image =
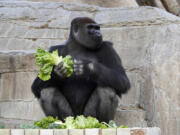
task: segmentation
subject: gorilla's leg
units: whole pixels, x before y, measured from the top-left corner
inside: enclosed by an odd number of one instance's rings
[[[99,121],[102,121],[109,122],[109,120],[113,120],[115,115],[116,110],[118,105],[118,97],[114,91],[113,89],[105,87],[98,87],[93,93],[90,98],[85,108],[84,113],[85,116],[92,116],[98,118]]]
[[[41,94],[40,103],[43,110],[46,115],[47,116],[51,116],[56,117],[57,115],[60,120],[64,120],[65,117],[69,116],[73,116],[73,113],[71,108],[68,102],[62,93],[57,89],[53,87],[48,87],[50,88],[46,88],[41,91]]]

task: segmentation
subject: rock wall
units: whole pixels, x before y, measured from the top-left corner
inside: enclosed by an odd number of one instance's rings
[[[48,3],[38,2],[24,2],[0,1],[0,122],[4,123],[11,127],[20,123],[29,122],[40,119],[44,115],[39,106],[38,102],[31,93],[30,87],[33,80],[37,74],[38,69],[34,63],[34,53],[37,47],[40,46],[46,49],[50,46],[60,44],[67,40],[71,20],[76,17],[81,16],[87,16],[93,18],[101,25],[104,38],[106,40],[112,41],[116,50],[121,57],[125,68],[130,79],[132,86],[130,92],[121,98],[116,119],[119,124],[123,124],[131,126],[147,126],[146,119],[149,126],[159,126],[162,130],[162,135],[178,135],[180,127],[180,87],[179,83],[180,77],[180,65],[179,61],[180,49],[180,19],[160,9],[150,7],[130,8],[103,8],[81,4]]]
[[[78,4],[76,3],[85,4],[96,5],[102,7],[136,7],[139,5],[136,2],[136,0],[17,0],[20,1],[25,1],[40,2],[58,2],[71,3]],[[18,1],[16,0],[10,0],[13,1]],[[7,0],[3,0],[5,1]]]

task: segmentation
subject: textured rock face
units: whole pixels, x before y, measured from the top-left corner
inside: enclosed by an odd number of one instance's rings
[[[146,117],[149,126],[159,126],[162,130],[162,135],[178,135],[180,127],[180,87],[179,83],[180,77],[180,45],[180,19],[166,12],[159,9],[148,7],[119,9],[117,8],[100,8],[96,6],[91,6],[79,4],[45,3],[37,2],[38,3],[26,2],[16,2],[0,1],[0,123],[6,123],[10,126],[9,122],[15,124],[39,119],[44,116],[39,106],[38,102],[31,93],[30,88],[32,82],[37,73],[37,68],[34,63],[34,53],[37,47],[40,46],[46,49],[50,46],[63,43],[68,37],[70,23],[73,18],[80,16],[87,16],[92,18],[101,24],[104,40],[109,40],[114,42],[114,46],[121,58],[124,66],[130,79],[132,87],[128,94],[123,96],[120,102],[120,107],[116,118],[120,124],[126,124],[130,126],[146,126]]]
[[[39,2],[58,2],[69,3],[73,3],[75,4],[80,3],[95,5],[103,7],[136,7],[139,5],[136,2],[136,0],[27,0],[25,1]],[[18,0],[20,1],[24,1],[25,0]]]

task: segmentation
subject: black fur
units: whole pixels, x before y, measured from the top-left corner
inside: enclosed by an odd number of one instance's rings
[[[51,52],[54,50],[58,49],[59,55],[65,56],[70,54],[74,60],[74,74],[69,78],[64,77],[61,66],[56,66],[53,71],[50,80],[46,81],[42,81],[37,77],[32,85],[32,91],[36,97],[40,99],[41,105],[46,115],[57,116],[62,120],[67,116],[76,116],[82,114],[86,116],[93,116],[97,118],[101,121],[107,122],[112,119],[114,119],[114,117],[118,103],[118,96],[121,97],[121,94],[126,93],[130,87],[130,82],[121,63],[121,59],[113,48],[112,43],[106,41],[102,41],[102,37],[100,32],[99,25],[92,20],[88,18],[77,18],[72,21],[70,35],[68,41],[63,45],[52,46],[49,51]]]

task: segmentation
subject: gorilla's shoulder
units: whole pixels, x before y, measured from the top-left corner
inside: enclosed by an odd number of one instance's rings
[[[58,50],[59,51],[64,48],[65,45],[54,45],[53,47],[52,45],[49,49],[49,52],[51,52],[55,50]]]
[[[101,50],[104,51],[109,51],[113,49],[113,43],[109,41],[103,41],[101,45]]]
[[[103,41],[102,44],[103,45],[113,46],[113,43],[109,41]]]

